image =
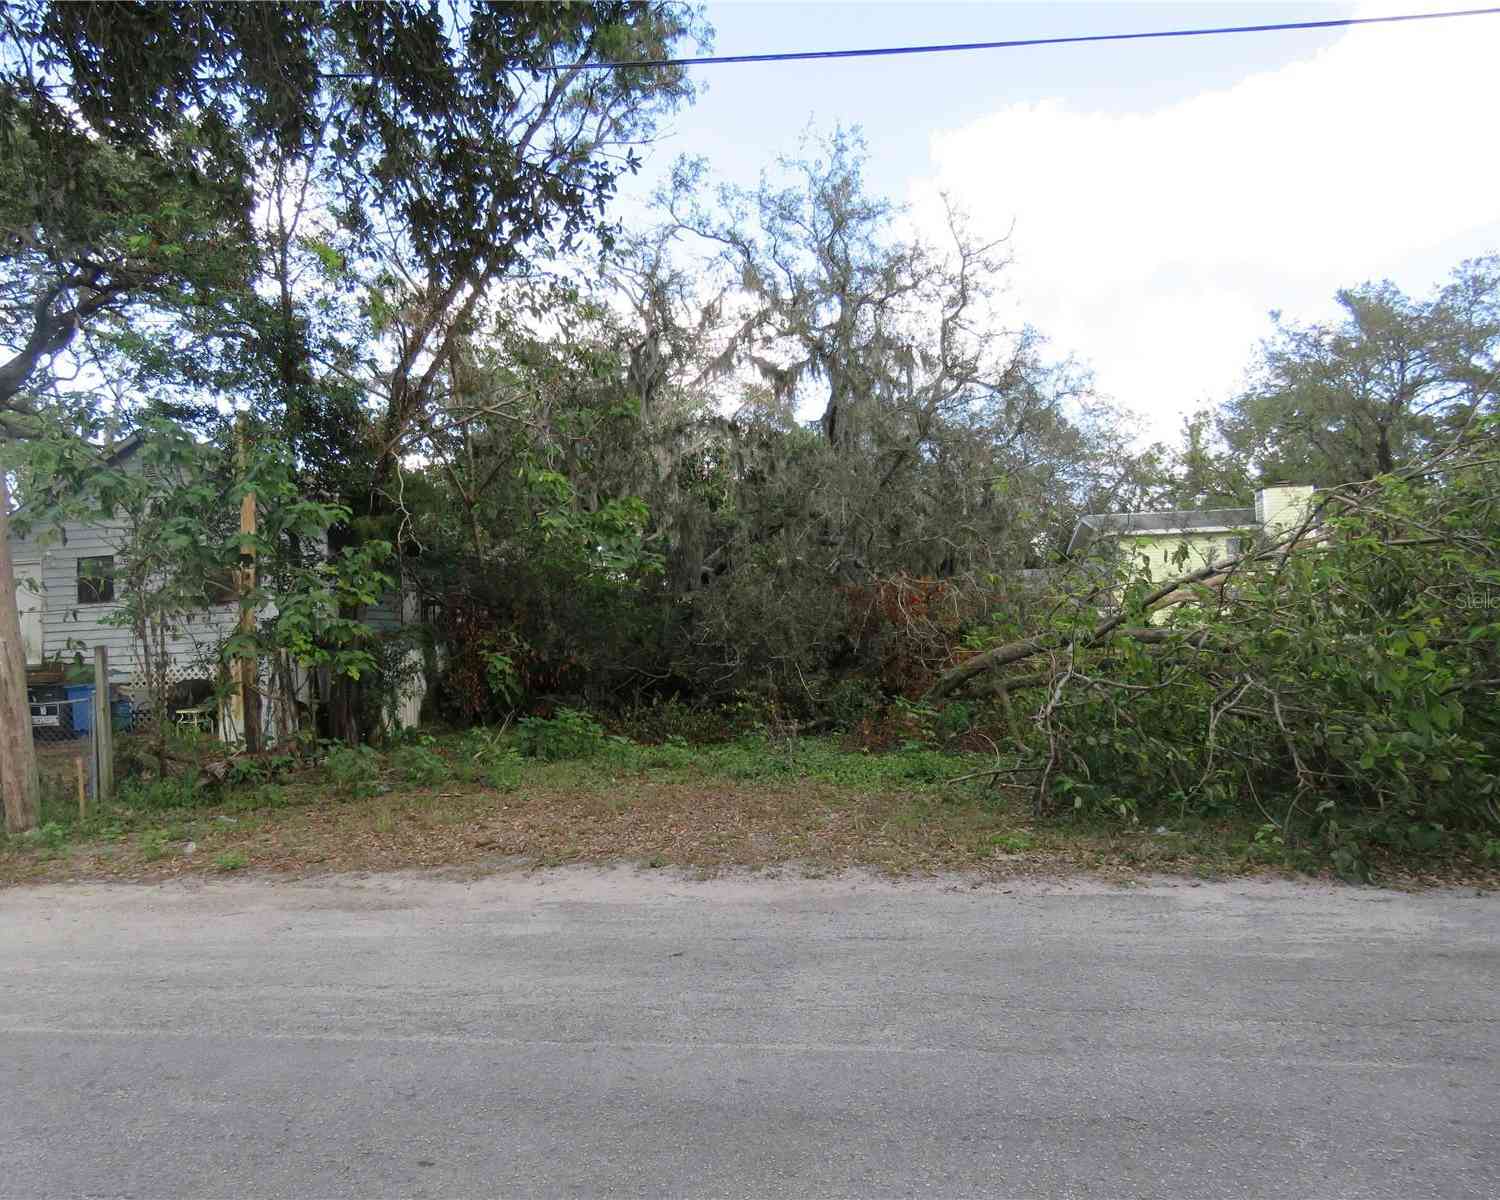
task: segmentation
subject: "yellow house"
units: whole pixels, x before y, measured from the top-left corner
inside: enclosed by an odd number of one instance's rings
[[[1305,520],[1315,491],[1311,486],[1289,485],[1258,489],[1253,507],[1241,508],[1086,515],[1080,519],[1068,546],[1069,557],[1080,557],[1096,549],[1109,548],[1147,567],[1151,580],[1163,581],[1236,555],[1247,546],[1247,539],[1276,537]]]

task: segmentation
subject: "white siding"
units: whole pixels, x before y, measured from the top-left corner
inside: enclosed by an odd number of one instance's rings
[[[44,600],[41,589],[41,571],[39,563],[15,562],[14,566],[18,611],[22,645],[27,666],[34,665],[42,661],[44,638]]]
[[[130,627],[105,623],[110,616],[121,611],[120,603],[86,604],[78,603],[78,559],[119,553],[121,527],[70,521],[64,526],[63,539],[50,534],[41,545],[37,540],[16,540],[12,551],[17,560],[39,565],[43,589],[42,650],[46,658],[72,662],[76,655],[89,662],[96,646],[108,647],[112,676],[123,683],[135,677],[140,667],[135,637]],[[166,645],[174,664],[184,668],[197,663],[203,651],[215,648],[231,632],[239,612],[235,604],[205,608],[172,630]]]

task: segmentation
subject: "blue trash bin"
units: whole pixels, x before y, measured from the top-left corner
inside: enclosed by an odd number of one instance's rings
[[[72,727],[75,734],[82,735],[92,732],[94,684],[85,685],[68,685],[65,690],[72,713]]]

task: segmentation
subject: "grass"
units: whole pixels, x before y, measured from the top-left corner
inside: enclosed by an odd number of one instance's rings
[[[42,827],[25,837],[0,840],[0,883],[77,879],[160,879],[202,873],[322,871],[626,862],[706,872],[791,866],[819,874],[854,866],[895,874],[974,870],[1000,876],[1092,870],[1122,877],[1166,871],[1214,877],[1268,869],[1279,862],[1251,827],[1233,822],[1177,821],[1170,833],[1104,820],[1033,823],[1023,800],[987,789],[983,780],[954,785],[947,781],[986,765],[979,759],[916,746],[882,755],[848,750],[831,738],[775,742],[755,737],[701,747],[671,741],[650,747],[604,737],[580,759],[520,756],[515,740],[475,730],[465,735],[423,736],[387,753],[337,754],[329,765],[243,781],[220,791],[177,781],[123,785],[117,802],[79,823],[74,799],[45,798]]]

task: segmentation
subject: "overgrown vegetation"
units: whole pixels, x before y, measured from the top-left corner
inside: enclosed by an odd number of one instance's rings
[[[934,689],[946,695],[975,684],[1028,700],[1027,719],[1015,732],[1016,763],[998,769],[1006,786],[1028,795],[1039,816],[1063,806],[1109,812],[1129,821],[1235,814],[1257,817],[1278,846],[1310,848],[1347,876],[1368,876],[1372,847],[1417,851],[1457,839],[1483,859],[1500,852],[1496,764],[1500,740],[1494,697],[1500,682],[1500,512],[1496,427],[1490,422],[1422,464],[1367,486],[1329,489],[1303,523],[1278,542],[1199,573],[1197,582],[1177,587],[1126,577],[1121,605],[1108,613],[1086,605],[1061,609],[1050,626],[1030,641],[992,649],[950,672]]]
[[[586,758],[546,758],[519,754],[520,734],[470,730],[350,757],[336,746],[307,767],[277,770],[273,780],[213,784],[131,783],[116,803],[79,824],[70,797],[48,798],[43,826],[0,844],[0,880],[161,877],[185,872],[292,871],[502,863],[539,867],[569,862],[625,862],[693,870],[786,865],[813,872],[857,866],[896,872],[972,869],[1004,874],[1099,868],[1126,877],[1156,869],[1219,875],[1282,864],[1279,849],[1257,842],[1253,824],[1191,819],[1166,830],[1126,829],[1088,814],[1071,814],[1065,822],[1036,822],[1026,806],[978,781],[948,782],[986,765],[985,757],[920,745],[874,754],[840,738],[779,739],[758,735],[699,746],[675,739],[647,745],[615,733]],[[1454,871],[1454,846],[1444,844],[1424,857],[1434,870]],[[412,762],[423,763],[421,784],[410,780]]]
[[[392,796],[526,796],[533,784],[654,772],[746,788],[912,789],[924,821],[1007,812],[1027,829],[988,829],[984,849],[1020,853],[1055,830],[1223,828],[1254,859],[1367,876],[1394,856],[1486,863],[1497,856],[1500,669],[1499,263],[1467,261],[1426,298],[1378,282],[1345,289],[1332,323],[1277,322],[1243,393],[1189,420],[1179,446],[1143,446],[1131,421],[1025,323],[1001,321],[1007,247],[977,240],[956,211],[937,244],[906,236],[896,207],[867,188],[858,134],[815,136],[750,190],[716,185],[707,163],[678,162],[649,219],[617,229],[606,206],[634,151],[692,90],[680,67],[572,71],[578,59],[663,60],[708,32],[679,4],[287,6],[255,11],[177,4],[94,11],[33,0],[0,25],[0,307],[9,315],[0,382],[0,513],[14,478],[33,532],[72,516],[120,522],[119,613],[149,667],[210,594],[255,616],[204,649],[210,690],[226,695],[241,663],[258,663],[277,699],[275,755],[237,754],[176,735],[162,674],[154,741],[126,747],[121,802],[128,813],[296,807],[313,793],[371,810],[383,837],[400,825]],[[1322,488],[1302,527],[1166,581],[1125,558],[1070,552],[1080,515],[1248,504],[1255,488],[1285,481]],[[8,825],[57,855],[69,820],[20,767],[0,762]],[[145,439],[129,470],[102,453],[131,430]],[[146,830],[141,856],[165,862],[173,840]],[[398,714],[415,699],[426,731],[400,733]],[[258,531],[241,535],[235,516],[252,495]]]
[[[280,871],[619,862],[694,870],[782,866],[816,872],[857,866],[892,872],[974,870],[1000,875],[1098,869],[1124,879],[1159,870],[1213,876],[1268,870],[1326,870],[1330,859],[1316,843],[1284,839],[1277,825],[1232,807],[1195,806],[1155,818],[1144,804],[1127,819],[1105,805],[1066,806],[1039,818],[1028,797],[992,785],[993,754],[964,750],[924,733],[921,708],[863,732],[889,748],[871,751],[858,736],[790,737],[761,732],[697,745],[675,735],[654,744],[633,740],[626,724],[552,755],[525,753],[527,734],[489,729],[412,736],[386,749],[329,745],[303,763],[281,755],[245,760],[219,783],[207,777],[132,778],[114,803],[80,821],[72,793],[47,793],[40,827],[0,841],[0,881],[88,878],[156,878],[188,872]],[[1500,867],[1496,845],[1433,825],[1427,837],[1370,845],[1362,864],[1387,881],[1491,880]]]

